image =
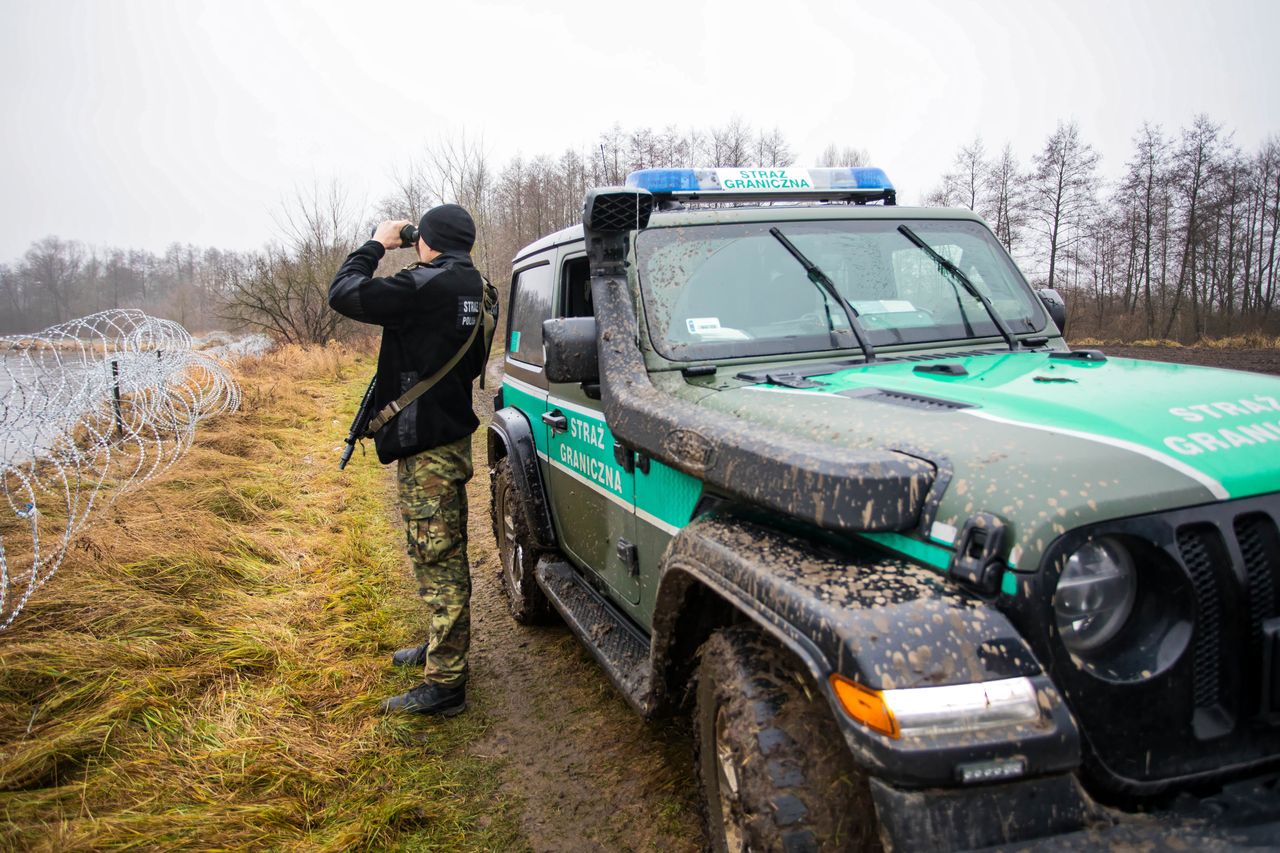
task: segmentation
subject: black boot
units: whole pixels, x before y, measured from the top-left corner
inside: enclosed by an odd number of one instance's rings
[[[412,666],[421,668],[425,665],[427,646],[425,643],[419,646],[401,649],[393,653],[392,662],[394,666]]]
[[[405,712],[449,717],[460,713],[466,708],[465,695],[465,683],[450,687],[425,683],[417,686],[404,693],[385,700],[379,706],[381,713]]]

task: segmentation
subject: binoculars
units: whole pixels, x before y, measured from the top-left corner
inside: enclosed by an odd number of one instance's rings
[[[415,245],[419,237],[418,227],[410,223],[401,227],[399,234],[401,243],[400,248],[410,248]],[[377,230],[376,226],[370,231],[370,237],[373,237]]]

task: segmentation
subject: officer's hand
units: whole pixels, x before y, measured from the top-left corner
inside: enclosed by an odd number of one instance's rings
[[[388,250],[401,248],[400,231],[404,225],[410,224],[409,220],[388,220],[379,224],[372,239],[380,243]]]

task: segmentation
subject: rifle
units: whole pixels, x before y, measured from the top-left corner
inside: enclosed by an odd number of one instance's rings
[[[376,375],[370,382],[359,406],[345,442],[347,446],[342,455],[339,466],[339,470],[344,469],[351,457],[357,442],[368,436],[367,425],[373,414],[374,399],[376,383]]]

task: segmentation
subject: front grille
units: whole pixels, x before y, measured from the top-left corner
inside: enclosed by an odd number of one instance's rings
[[[1269,494],[1102,522],[1069,532],[1046,549],[1044,566],[1060,568],[1087,541],[1111,536],[1130,543],[1139,571],[1139,600],[1131,619],[1132,632],[1097,657],[1102,662],[1141,664],[1140,677],[1116,677],[1125,670],[1083,664],[1050,637],[1041,642],[1039,651],[1051,659],[1052,674],[1062,688],[1087,740],[1084,774],[1090,786],[1107,795],[1154,796],[1191,780],[1207,781],[1280,764],[1280,692],[1266,687],[1280,680],[1280,671],[1267,654],[1267,644],[1276,645],[1280,611],[1280,494]],[[1027,607],[1013,611],[1026,631],[1042,630],[1032,617],[1051,612],[1058,574],[1051,570]]]
[[[1217,738],[1234,728],[1240,719],[1275,710],[1264,707],[1257,676],[1264,664],[1263,625],[1280,610],[1275,593],[1280,586],[1280,531],[1274,518],[1265,512],[1249,512],[1212,523],[1188,523],[1177,528],[1177,547],[1193,587],[1197,612],[1193,645],[1194,729],[1197,737],[1206,741]]]
[[[1214,564],[1221,551],[1217,530],[1211,525],[1195,525],[1181,528],[1177,536],[1179,547],[1194,590],[1198,614],[1196,624],[1194,646],[1194,695],[1197,708],[1209,708],[1218,704],[1221,693],[1220,674],[1222,624],[1222,597],[1219,585],[1219,573]]]
[[[1277,614],[1276,590],[1277,586],[1275,562],[1280,554],[1280,540],[1275,523],[1265,514],[1257,513],[1239,517],[1234,525],[1246,572],[1249,607],[1251,643],[1261,646],[1262,638],[1262,624]]]

